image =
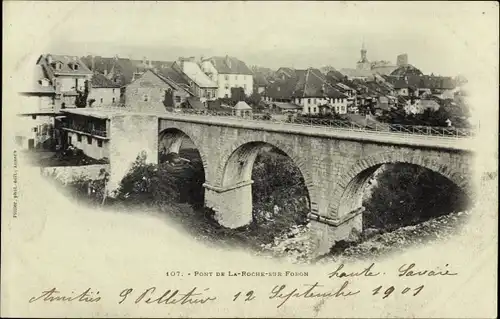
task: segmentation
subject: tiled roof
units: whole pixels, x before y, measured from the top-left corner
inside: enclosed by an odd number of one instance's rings
[[[389,74],[392,76],[403,76],[401,77],[413,75],[422,76],[423,74],[421,71],[412,65],[410,64],[405,65],[401,66]]]
[[[31,71],[33,71],[25,77],[25,81],[21,85],[21,93],[44,93],[48,94],[55,93],[55,91],[52,83],[44,69],[41,65],[35,65]]]
[[[295,70],[295,76],[284,80],[279,80],[269,85],[266,91],[267,96],[275,98],[313,97],[319,97],[342,98],[346,97],[345,95],[328,83],[324,75],[317,69],[310,68],[306,70]]]
[[[114,82],[102,74],[98,73],[94,73],[92,77],[91,83],[93,88],[116,88],[120,87],[120,84]]]
[[[174,88],[174,89],[179,90],[183,90],[190,94],[191,96],[195,96],[194,95],[189,89],[189,87],[185,87],[184,85],[181,85],[176,82],[172,79],[164,74],[165,73],[161,74],[159,71],[155,70],[149,70],[145,72],[147,72],[149,71],[156,75],[166,83]]]
[[[264,75],[260,74],[255,74],[254,77],[254,84],[257,86],[266,86],[270,83],[269,82],[265,77]]]
[[[185,88],[190,88],[189,83],[178,68],[174,65],[170,65],[172,66],[160,68],[156,70],[157,73],[172,80],[180,86],[184,87]]]
[[[219,74],[238,74],[253,75],[253,73],[244,62],[234,57],[225,56],[227,57],[214,56],[208,59],[212,63]]]
[[[189,61],[183,61],[182,64],[182,72],[191,80],[198,86],[201,88],[216,88],[219,86],[202,71],[197,63]]]
[[[47,72],[50,77],[57,74],[88,75],[93,74],[87,66],[79,57],[75,56],[62,55],[48,54],[44,54],[46,55],[41,55],[37,63],[44,66],[45,72]],[[58,64],[61,68],[55,68]]]
[[[204,105],[201,102],[198,98],[194,97],[188,97],[186,100],[187,104],[191,106],[194,109],[205,109]]]

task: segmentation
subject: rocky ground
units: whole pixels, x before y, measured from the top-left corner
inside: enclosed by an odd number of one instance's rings
[[[422,245],[434,240],[441,240],[449,237],[456,233],[469,214],[468,212],[457,212],[429,220],[416,225],[408,226],[400,228],[394,231],[384,233],[379,230],[373,229],[366,229],[361,235],[358,241],[349,243],[345,242],[340,242],[332,248],[330,253],[315,260],[318,262],[333,262],[367,258],[373,259],[387,254],[405,249],[414,246]],[[312,247],[309,240],[309,229],[308,225],[292,227],[289,232],[280,237],[275,238],[274,243],[262,246],[264,253],[277,257],[284,258],[293,263],[309,263],[315,261],[311,259]]]

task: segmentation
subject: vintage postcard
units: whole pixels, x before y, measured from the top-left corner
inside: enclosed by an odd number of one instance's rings
[[[1,317],[131,318],[242,318],[497,318],[498,170],[499,7],[497,2],[394,2],[236,1],[198,2],[118,1],[88,2],[4,1],[3,8]]]

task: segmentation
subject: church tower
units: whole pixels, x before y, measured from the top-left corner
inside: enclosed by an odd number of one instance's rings
[[[367,56],[367,52],[364,41],[363,40],[361,51],[361,58],[357,63],[357,69],[360,70],[370,70],[371,68],[370,62],[368,61]]]

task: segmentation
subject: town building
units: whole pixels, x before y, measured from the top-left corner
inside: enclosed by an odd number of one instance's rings
[[[227,98],[231,97],[231,88],[243,88],[246,96],[251,96],[254,86],[253,77],[253,73],[244,62],[236,58],[227,56],[225,57],[220,57],[216,56],[207,59],[203,59],[201,63],[201,68],[203,71],[210,79],[218,84],[218,98]]]
[[[195,62],[194,57],[189,58],[181,58],[173,64],[172,68],[178,72],[185,77],[185,81],[181,82],[187,82],[189,86],[189,91],[199,98],[202,103],[207,104],[207,101],[212,101],[218,98],[218,84],[205,74],[197,63]]]
[[[89,94],[87,98],[87,105],[90,107],[117,107],[120,103],[120,85],[109,79],[103,74],[98,73],[94,73],[91,80],[91,85],[89,89]]]
[[[148,70],[130,84],[126,86],[125,93],[125,108],[138,112],[165,112],[169,108],[180,108],[187,98],[195,95],[182,87],[169,78],[156,71]]]
[[[82,109],[66,109],[62,110],[63,116],[58,118],[56,123],[56,127],[60,132],[60,144],[63,149],[72,146],[83,151],[84,154],[97,160],[102,159],[109,158],[109,137],[110,125],[108,115],[103,109],[93,111],[93,109],[84,108]]]
[[[54,88],[56,94],[55,99],[56,108],[63,108],[76,107],[75,103],[77,96],[83,92],[90,81],[93,73],[81,60],[78,56],[74,56],[49,54],[45,54],[40,56],[36,64],[41,66],[46,77],[46,78]]]
[[[34,65],[28,64],[26,68],[24,79],[24,83],[20,84],[19,99],[17,103],[18,109],[18,115],[15,134],[16,144],[23,149],[28,149],[51,148],[53,145],[54,129],[54,118],[59,110],[56,101],[56,93],[55,89],[41,65]]]
[[[267,103],[280,102],[288,102],[302,107],[302,114],[320,114],[319,106],[326,105],[333,111],[339,114],[347,114],[348,96],[342,93],[328,82],[325,76],[317,69],[310,68],[306,70],[296,70],[285,68],[280,68],[277,72],[277,80],[268,86],[264,95],[264,99]]]

